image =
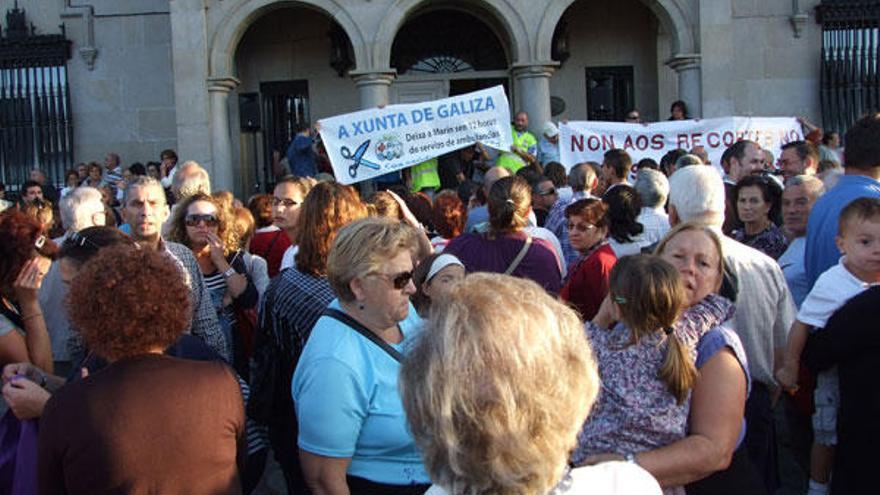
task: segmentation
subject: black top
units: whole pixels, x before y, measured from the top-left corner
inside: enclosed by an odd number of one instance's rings
[[[810,336],[803,355],[803,362],[813,370],[824,370],[837,364],[839,373],[840,405],[837,422],[838,442],[835,458],[832,485],[832,493],[860,494],[877,493],[876,478],[873,473],[877,463],[877,447],[880,443],[880,366],[880,328],[877,323],[878,309],[880,305],[880,285],[869,289],[851,299],[832,316],[825,327]]]

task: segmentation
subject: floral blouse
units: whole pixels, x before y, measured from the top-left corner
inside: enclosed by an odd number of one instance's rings
[[[609,330],[602,329],[587,321],[586,330],[596,357],[602,385],[597,402],[579,434],[578,445],[572,455],[572,461],[576,466],[591,455],[607,453],[636,453],[664,446],[685,437],[690,398],[679,404],[658,375],[668,348],[664,332],[658,331],[630,346],[631,331],[621,323]],[[672,329],[696,360],[696,344],[704,334],[733,316],[734,306],[729,300],[717,295],[709,295],[698,303],[687,309]]]
[[[744,228],[735,230],[730,234],[734,239],[744,244],[760,251],[776,260],[784,253],[787,248],[787,242],[783,232],[779,227],[772,223],[769,227],[758,234],[752,235],[747,235]]]

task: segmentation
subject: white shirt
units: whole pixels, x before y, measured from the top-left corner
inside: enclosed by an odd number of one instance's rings
[[[667,214],[662,207],[654,208],[643,207],[640,212],[636,220],[643,225],[644,229],[642,235],[644,241],[649,245],[659,242],[670,230],[670,226]]]
[[[854,296],[876,284],[865,282],[858,278],[847,269],[844,264],[845,256],[840,258],[839,263],[822,273],[805,299],[797,316],[797,320],[805,324],[818,328],[823,328],[832,314]]]
[[[561,495],[566,494],[573,495],[577,494],[602,495],[658,495],[662,493],[657,481],[646,471],[635,463],[615,461],[602,463],[591,466],[586,466],[574,469],[570,473],[573,482],[566,488],[553,492]],[[447,491],[434,484],[424,495],[448,495]]]
[[[298,245],[292,245],[287,248],[284,254],[279,268],[279,271],[296,266],[295,265],[295,257],[298,252]]]
[[[166,189],[171,188],[173,180],[174,174],[176,171],[177,166],[176,164],[172,169],[168,170],[168,174],[160,180],[161,185]]]

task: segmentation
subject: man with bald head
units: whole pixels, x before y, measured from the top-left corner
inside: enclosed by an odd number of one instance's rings
[[[515,116],[512,128],[512,134],[513,142],[510,152],[505,152],[500,155],[496,161],[496,165],[508,169],[511,173],[515,173],[521,168],[528,165],[537,163],[537,139],[527,130],[529,121],[528,116],[526,112],[520,111]]]
[[[511,172],[505,168],[499,166],[495,166],[486,171],[481,189],[483,198],[487,198],[492,185],[499,179],[510,176]],[[489,218],[488,209],[485,203],[469,210],[465,232],[471,232],[479,225],[483,223],[488,222]]]

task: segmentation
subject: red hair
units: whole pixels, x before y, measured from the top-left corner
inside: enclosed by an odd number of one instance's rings
[[[35,218],[11,207],[0,215],[0,268],[0,287],[11,288],[26,262],[38,254],[53,259],[58,250],[57,245],[49,239],[45,238],[41,247],[37,248],[37,240],[45,234],[41,225]]]
[[[467,220],[467,209],[455,192],[447,190],[439,193],[434,199],[433,212],[433,221],[434,227],[438,234],[446,239],[452,239],[462,234],[464,230]]]

